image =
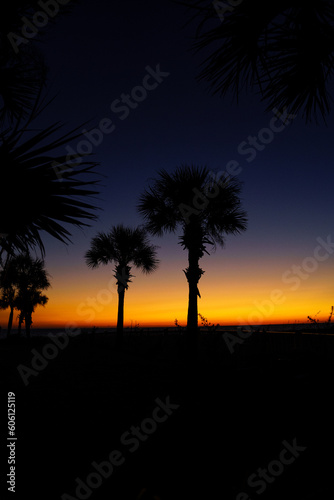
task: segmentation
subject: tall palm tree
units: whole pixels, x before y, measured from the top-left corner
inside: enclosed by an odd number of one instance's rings
[[[10,258],[4,270],[0,272],[0,289],[2,290],[1,303],[3,308],[10,307],[10,314],[8,326],[8,332],[9,334],[12,324],[14,307],[20,311],[19,318],[19,327],[23,321],[25,321],[27,337],[30,337],[30,327],[32,323],[32,315],[37,305],[46,305],[48,298],[41,292],[50,287],[50,283],[48,274],[44,267],[44,261],[41,259],[34,259],[28,254],[21,254]]]
[[[303,1],[289,0],[243,0],[234,6],[228,1],[197,0],[196,2],[184,0],[175,0],[176,3],[187,5],[193,14],[192,19],[198,19],[198,27],[194,48],[200,50],[206,50],[199,78],[208,82],[214,93],[224,95],[231,90],[237,98],[243,88],[256,88],[268,106],[269,111],[275,107],[282,111],[286,106],[289,113],[296,114],[302,111],[306,122],[317,118],[319,113],[325,119],[330,110],[329,90],[334,71],[334,4],[332,0]]]
[[[121,224],[112,227],[109,233],[99,233],[91,240],[91,248],[86,252],[85,257],[86,263],[90,268],[95,268],[102,264],[106,265],[110,263],[114,263],[114,276],[116,280],[118,295],[117,336],[118,345],[122,343],[123,335],[124,307],[124,300],[125,292],[132,277],[131,273],[132,265],[147,274],[153,272],[157,267],[159,262],[156,256],[156,247],[150,244],[145,230],[139,227],[134,229],[126,227]]]
[[[159,176],[149,188],[141,196],[138,207],[139,212],[144,216],[147,230],[153,235],[162,236],[164,232],[174,232],[181,228],[180,244],[188,253],[188,267],[184,270],[189,286],[189,294],[187,324],[187,338],[191,349],[196,348],[198,336],[198,314],[197,297],[199,296],[198,283],[204,271],[199,267],[199,261],[207,251],[206,246],[218,244],[224,246],[226,234],[237,234],[246,229],[247,220],[239,199],[240,185],[236,180],[228,179],[217,181],[211,176],[207,167],[183,166],[178,168],[171,174],[164,170],[159,171]]]

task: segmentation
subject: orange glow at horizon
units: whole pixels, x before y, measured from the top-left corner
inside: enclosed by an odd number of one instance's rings
[[[327,321],[334,300],[333,267],[331,260],[321,263],[318,270],[303,280],[282,279],[283,273],[291,267],[288,260],[272,263],[269,259],[265,261],[241,263],[232,257],[226,258],[216,254],[203,258],[201,263],[205,273],[199,283],[199,288],[202,298],[198,298],[198,312],[214,324],[227,325],[263,325],[307,322],[307,316],[313,317],[321,310],[317,318],[321,321]],[[85,328],[96,327],[115,327],[117,316],[117,297],[115,281],[112,275],[112,269],[107,267],[92,270],[85,267],[84,263],[79,263],[77,268],[63,272],[59,269],[50,269],[52,287],[46,291],[49,301],[45,307],[38,306],[33,316],[33,328],[64,328],[69,326]],[[157,271],[151,275],[144,275],[134,270],[134,278],[125,295],[124,326],[173,326],[176,319],[180,325],[186,326],[188,295],[188,287],[183,271],[187,259],[175,259],[172,266],[162,263]],[[9,309],[0,311],[0,325],[4,330],[7,326]],[[13,328],[17,327],[17,313],[15,310]]]

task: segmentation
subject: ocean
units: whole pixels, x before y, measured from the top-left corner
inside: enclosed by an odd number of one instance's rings
[[[254,330],[277,332],[290,332],[299,331],[316,332],[318,328],[322,328],[327,325],[320,323],[316,325],[309,323],[289,323],[287,324],[263,325],[257,325],[253,326]],[[36,329],[31,328],[31,337],[45,337],[51,334],[56,336],[66,333],[66,328],[34,328]],[[137,328],[125,327],[124,330],[125,335],[133,333],[137,333],[144,332],[148,334],[157,334],[166,332],[166,327],[153,327]],[[80,328],[80,333],[92,333],[95,328],[95,333],[109,333],[111,334],[116,332],[116,328],[100,327]],[[241,326],[239,325],[219,325],[215,331],[219,332],[230,331],[234,331]],[[6,338],[7,328],[2,327],[0,331],[0,340]],[[168,333],[177,333],[181,330],[175,327],[168,327],[167,329]],[[14,328],[10,334],[15,335],[19,332]],[[212,330],[201,327],[202,331],[212,331]],[[24,327],[21,332],[21,336],[25,336]],[[242,327],[247,329],[247,326]]]

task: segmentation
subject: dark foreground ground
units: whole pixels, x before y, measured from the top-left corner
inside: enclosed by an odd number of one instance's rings
[[[303,342],[290,338],[282,343],[268,334],[254,334],[230,354],[221,335],[207,335],[202,339],[200,359],[194,367],[186,362],[182,350],[182,337],[178,335],[158,336],[129,336],[121,349],[116,349],[113,335],[100,333],[71,338],[65,349],[45,348],[52,343],[50,339],[16,340],[0,342],[1,430],[1,498],[24,498],[51,500],[96,499],[110,500],[229,499],[234,500],[275,499],[316,500],[333,498],[334,432],[333,405],[334,358],[331,338],[318,339],[313,345],[310,336]],[[16,494],[7,492],[6,475],[9,471],[8,463],[7,394],[10,390],[16,394],[16,431],[15,452]],[[110,456],[122,463],[112,469],[106,465],[97,473],[98,464],[111,460]],[[18,369],[19,364],[36,370],[26,377],[26,386]],[[173,405],[169,410],[156,410],[161,402]],[[134,427],[139,427],[140,437],[130,436]],[[44,362],[36,353],[55,357]],[[282,450],[295,446],[295,453]]]

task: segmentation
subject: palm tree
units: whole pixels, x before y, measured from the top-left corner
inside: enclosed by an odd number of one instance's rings
[[[30,327],[32,323],[32,315],[37,305],[46,305],[48,298],[41,292],[50,287],[50,283],[47,272],[44,267],[44,261],[40,259],[34,259],[28,254],[21,254],[9,259],[5,268],[0,274],[0,287],[2,290],[1,304],[3,308],[10,307],[10,315],[8,325],[8,334],[10,333],[13,317],[14,308],[20,311],[19,318],[19,330],[24,319],[28,338],[30,335]]]
[[[28,131],[27,125],[23,126],[20,130],[16,129],[0,133],[0,162],[2,166],[1,177],[0,216],[0,256],[5,251],[8,255],[13,254],[15,250],[26,252],[36,244],[44,255],[44,248],[40,232],[44,231],[59,240],[66,243],[70,241],[70,233],[64,225],[68,224],[80,227],[89,225],[85,221],[93,220],[97,218],[94,212],[97,208],[85,200],[99,193],[93,187],[98,182],[89,178],[98,164],[84,157],[70,161],[67,154],[55,154],[56,149],[81,136],[76,129],[48,142],[49,137],[59,131],[60,125],[54,124],[22,141],[22,139]]]
[[[1,165],[0,190],[0,266],[4,266],[3,255],[7,253],[7,259],[17,251],[26,252],[37,244],[43,257],[44,248],[40,232],[44,231],[66,243],[70,241],[70,233],[63,225],[87,226],[86,221],[96,219],[95,206],[86,200],[98,193],[92,186],[98,182],[91,180],[97,163],[89,160],[89,155],[81,155],[80,159],[68,159],[68,155],[59,153],[59,148],[80,137],[79,127],[65,134],[59,134],[60,126],[57,122],[38,132],[33,122],[48,105],[41,97],[46,83],[47,70],[43,54],[33,42],[42,35],[44,29],[38,29],[37,35],[27,43],[20,43],[18,52],[14,48],[9,35],[21,33],[24,16],[31,19],[31,14],[40,8],[39,0],[13,0],[8,7],[7,15],[0,19],[0,126],[0,161]],[[75,0],[68,6],[59,6],[59,16],[71,11]]]
[[[14,310],[16,306],[17,294],[18,291],[16,286],[18,278],[18,270],[15,263],[15,259],[8,259],[4,268],[0,273],[0,288],[1,292],[0,301],[0,309],[4,309],[10,308],[10,312],[9,317],[7,328],[7,336],[10,335],[12,327],[13,320]]]
[[[29,289],[23,294],[18,296],[15,303],[16,307],[19,311],[19,325],[18,330],[21,331],[21,325],[24,320],[26,333],[27,338],[30,338],[30,331],[32,323],[32,315],[37,305],[41,305],[44,307],[48,301],[48,297],[42,294],[40,290]]]
[[[12,287],[8,287],[3,289],[2,290],[0,301],[0,309],[4,309],[10,308],[10,312],[9,317],[7,328],[7,336],[10,334],[12,327],[13,318],[16,299],[15,294],[15,289]],[[0,287],[1,289],[1,284]]]
[[[206,167],[184,166],[178,168],[171,174],[165,170],[161,170],[158,177],[150,188],[142,194],[138,207],[139,211],[145,218],[147,230],[153,235],[162,236],[164,232],[174,232],[181,228],[180,244],[188,253],[188,266],[184,271],[189,287],[189,294],[187,324],[187,336],[189,348],[196,349],[198,336],[198,313],[197,298],[200,294],[198,288],[198,283],[204,271],[199,267],[199,261],[206,251],[207,245],[215,246],[217,244],[224,246],[226,234],[237,234],[245,230],[247,221],[245,212],[241,208],[239,196],[240,186],[235,179],[225,179],[217,182]]]
[[[37,259],[33,260],[29,255],[25,255],[16,257],[16,265],[19,272],[17,281],[18,293],[16,301],[16,307],[20,312],[20,318],[24,319],[27,338],[30,338],[30,329],[32,322],[32,315],[37,305],[45,305],[49,299],[46,296],[42,294],[42,291],[50,287],[50,283],[47,272],[44,267],[44,261],[41,259]]]
[[[330,98],[328,93],[334,69],[334,5],[332,0],[323,0],[299,2],[295,1],[267,0],[240,1],[234,6],[228,1],[199,0],[195,2],[174,0],[178,3],[187,5],[193,14],[192,19],[198,18],[198,28],[194,45],[195,50],[205,50],[206,55],[198,79],[208,81],[213,93],[224,95],[231,90],[237,98],[243,88],[257,88],[271,111],[275,107],[282,111],[286,106],[289,113],[296,114],[302,111],[306,122],[317,119],[318,112],[325,119],[330,110]]]
[[[116,280],[118,295],[117,336],[118,345],[122,343],[123,335],[124,307],[124,302],[125,290],[128,289],[128,283],[131,282],[131,265],[148,274],[156,270],[159,262],[156,257],[156,247],[150,244],[145,230],[139,227],[134,229],[125,227],[121,224],[112,227],[109,233],[99,233],[91,240],[91,248],[86,252],[85,257],[86,263],[90,268],[95,268],[102,264],[106,265],[112,263],[115,265],[114,270]]]

